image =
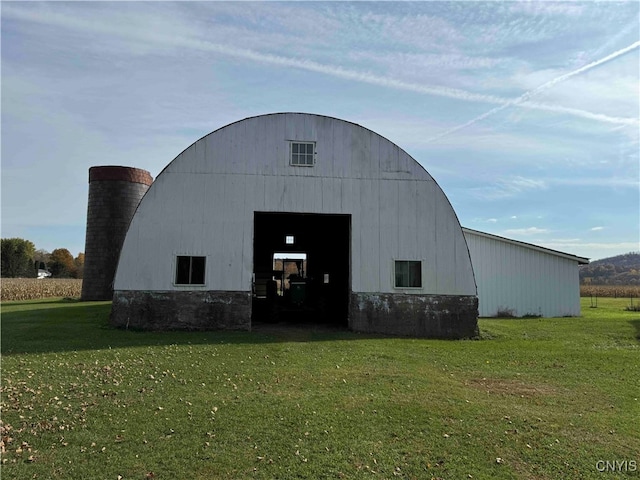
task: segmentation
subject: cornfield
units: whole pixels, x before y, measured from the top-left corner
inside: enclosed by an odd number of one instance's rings
[[[80,297],[81,293],[82,283],[82,279],[46,279],[24,278],[1,278],[0,301],[30,300],[51,297]]]
[[[592,296],[597,297],[632,298],[636,298],[640,297],[640,286],[628,285],[580,285],[580,295],[583,297],[588,297]]]
[[[21,278],[1,278],[0,301],[28,300],[51,297],[81,297],[82,279],[43,279]],[[640,298],[640,286],[596,285],[580,285],[580,295],[584,297],[594,296],[601,297],[628,298]]]

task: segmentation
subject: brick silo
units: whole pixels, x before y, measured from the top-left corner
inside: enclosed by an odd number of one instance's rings
[[[81,299],[86,301],[93,300],[111,300],[113,295],[113,282],[122,246],[131,220],[140,201],[154,180],[148,171],[136,168],[120,166],[97,166],[89,168],[89,187],[85,252],[85,259]]]

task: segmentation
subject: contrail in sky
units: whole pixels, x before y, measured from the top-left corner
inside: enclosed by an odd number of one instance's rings
[[[593,62],[568,73],[564,74],[549,81],[525,93],[519,97],[494,108],[483,114],[465,123],[452,128],[444,132],[426,140],[426,143],[430,143],[470,126],[509,107],[526,104],[530,98],[538,93],[574,76],[596,67],[636,49],[640,46],[640,41],[637,41],[632,44],[613,53],[599,60]]]
[[[311,60],[266,53],[234,46],[216,43],[200,38],[172,33],[137,30],[116,24],[102,21],[98,22],[54,13],[50,11],[44,13],[24,10],[3,6],[3,15],[25,20],[89,32],[93,35],[99,34],[112,35],[135,41],[140,41],[159,48],[166,47],[180,47],[209,52],[241,59],[314,72],[338,78],[399,90],[414,92],[420,94],[438,96],[463,101],[480,102],[498,104],[495,108],[464,124],[453,128],[427,140],[427,144],[482,120],[511,106],[545,111],[558,112],[607,123],[622,125],[638,125],[638,119],[614,117],[578,109],[529,101],[533,95],[571,77],[608,61],[638,47],[638,42],[577,70],[556,78],[514,99],[476,93],[454,88],[409,82],[395,78],[318,62]]]

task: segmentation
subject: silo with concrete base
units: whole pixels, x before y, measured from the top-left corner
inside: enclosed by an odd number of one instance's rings
[[[141,169],[122,166],[96,166],[89,169],[89,187],[85,249],[85,259],[81,299],[86,301],[93,300],[111,300],[113,295],[113,282],[122,246],[131,220],[142,198],[154,180],[149,172]]]

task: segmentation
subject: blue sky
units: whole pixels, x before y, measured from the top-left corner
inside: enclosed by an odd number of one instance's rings
[[[323,114],[355,122],[380,134],[403,148],[427,169],[447,194],[463,226],[595,259],[640,250],[639,101],[640,2],[433,2],[418,3],[72,2],[1,2],[2,100],[2,237],[25,237],[42,249],[68,248],[74,255],[84,250],[89,166],[122,164],[149,170],[154,177],[179,153],[202,136],[231,122],[263,113],[293,111]]]

